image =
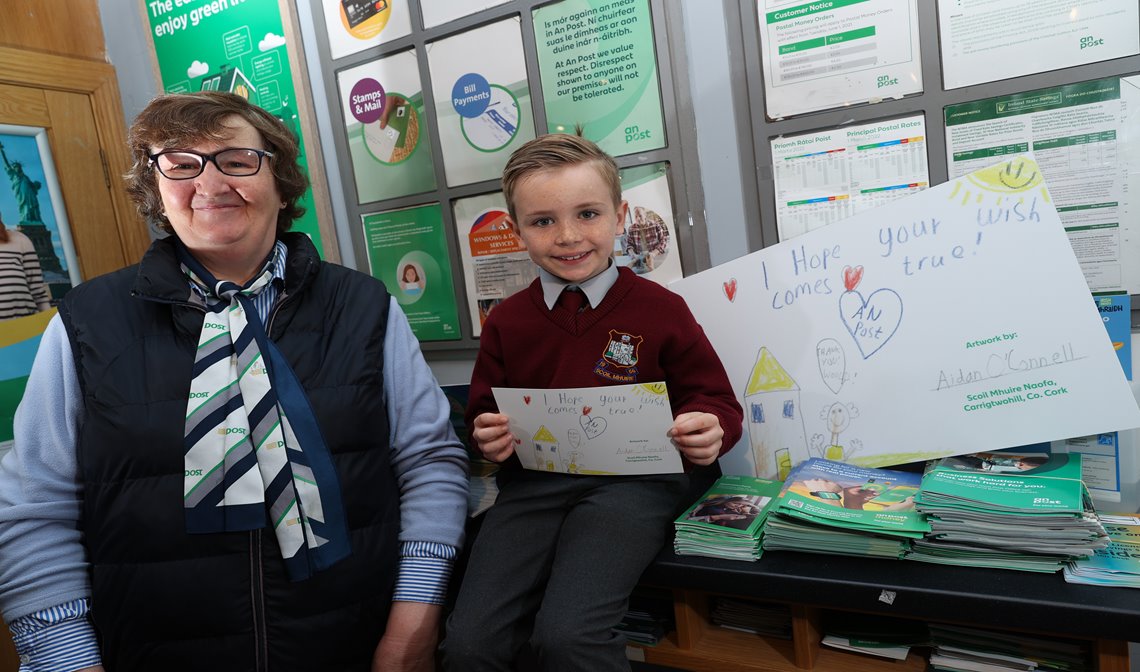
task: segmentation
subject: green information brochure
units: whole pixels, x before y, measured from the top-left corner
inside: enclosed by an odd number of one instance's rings
[[[921,505],[935,506],[945,504],[961,508],[1028,514],[1055,514],[1062,513],[1081,514],[1085,509],[1087,491],[1081,480],[1081,454],[1021,455],[994,453],[978,453],[973,455],[941,459],[923,478],[918,500]]]
[[[756,560],[762,555],[761,538],[764,524],[780,490],[781,483],[747,476],[725,475],[720,478],[703,496],[674,521],[676,531],[674,547],[676,555],[691,555],[749,560]]]
[[[415,335],[422,341],[455,340],[461,336],[449,257],[439,203],[364,215],[362,221],[371,274],[384,282],[404,311]]]

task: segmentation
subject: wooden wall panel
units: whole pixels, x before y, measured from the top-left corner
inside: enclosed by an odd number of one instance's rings
[[[1,0],[0,5],[0,45],[65,56],[106,62],[106,51],[98,4],[97,0]]]
[[[0,84],[0,119],[4,119],[4,123],[41,127],[46,127],[50,125],[50,117],[47,110],[47,105],[42,90],[33,88]]]
[[[69,226],[79,260],[82,277],[86,279],[121,268],[138,259],[125,259],[123,247],[115,231],[116,216],[109,189],[121,181],[121,177],[110,173],[100,146],[89,96],[70,92],[44,91],[53,124],[48,134],[69,219]]]
[[[102,162],[106,160],[107,174],[112,177],[109,188],[113,215],[101,219],[95,224],[101,236],[95,249],[84,249],[82,241],[77,240],[77,254],[84,260],[80,265],[85,277],[137,261],[150,243],[146,226],[138,217],[124,190],[121,177],[129,167],[121,105],[113,68],[107,63],[52,55],[0,46],[0,86],[23,87],[43,90],[43,108],[48,115],[54,112],[47,100],[58,101],[64,124],[78,125],[67,119],[83,108],[67,102],[68,98],[53,95],[76,94],[87,98],[87,114],[91,115],[96,136],[91,140],[94,153],[102,147],[102,157],[94,163],[73,165],[56,159],[56,168],[62,182],[70,178],[65,173],[76,171],[88,174],[105,186]],[[66,134],[51,121],[31,124],[48,128],[54,151],[56,143],[65,141]],[[73,207],[68,201],[69,219],[77,215],[71,210],[87,205],[81,201]],[[107,245],[118,245],[118,250],[105,252]]]

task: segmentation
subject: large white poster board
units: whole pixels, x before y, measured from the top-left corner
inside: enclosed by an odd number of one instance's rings
[[[882,466],[1140,426],[1140,414],[1036,163],[1026,154],[993,166],[746,256],[670,285],[684,297],[721,357],[745,411],[746,439],[721,461],[725,472],[772,477],[808,456],[820,456],[866,466]]]

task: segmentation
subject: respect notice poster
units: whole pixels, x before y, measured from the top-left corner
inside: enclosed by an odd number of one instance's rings
[[[473,332],[473,336],[480,336],[482,326],[493,308],[506,298],[528,286],[537,276],[537,267],[531,260],[521,240],[514,232],[507,220],[508,210],[501,192],[454,200],[453,207]]]
[[[409,35],[411,31],[410,9],[407,0],[321,0],[331,59],[337,59]]]
[[[1140,149],[1140,131],[1127,112],[1140,104],[1140,90],[1135,79],[1107,78],[948,106],[944,109],[949,177],[954,178],[999,160],[1002,156],[1032,150],[1055,199],[1055,205],[1091,291],[1125,290],[1140,293],[1140,223],[1137,219],[1137,194],[1128,188],[1132,158]]]
[[[366,203],[433,190],[437,187],[424,111],[424,100],[415,50],[411,49],[339,72],[338,78],[343,120],[353,168],[353,175],[359,203]]]
[[[1066,0],[1062,2],[1044,2],[1040,0],[1004,0],[1000,2],[973,0],[941,0],[937,3],[944,87],[950,89],[1123,57],[1140,53],[1140,4],[1133,0]]]
[[[792,136],[783,136],[771,139],[778,233],[781,242],[864,211],[929,188],[927,141],[923,115],[908,117]]]
[[[436,204],[362,215],[362,222],[371,275],[384,282],[403,310],[415,335],[422,341],[455,340],[461,335],[452,281],[451,262],[446,243],[440,205]]]
[[[447,184],[453,186],[500,178],[503,167],[514,150],[535,135],[519,20],[515,17],[484,26],[426,45]]]
[[[767,116],[773,119],[847,105],[900,97],[922,91],[917,0],[828,0],[820,2],[796,2],[792,0],[758,0],[760,38]]]
[[[533,10],[532,14],[548,128],[552,132],[574,133],[577,126],[582,126],[585,136],[612,155],[618,156],[661,148],[666,143],[651,13],[648,0],[565,0]]]
[[[242,96],[281,119],[300,141],[299,164],[308,173],[307,152],[297,113],[297,99],[278,0],[151,0],[145,4],[163,88],[169,93],[209,90],[231,92]],[[311,188],[300,201],[307,212],[293,224],[292,230],[306,233],[321,252],[322,244]]]
[[[683,276],[668,177],[668,163],[649,164],[620,170],[623,196],[629,206],[623,232],[616,238],[614,254],[617,264],[627,266],[642,277],[665,285]]]

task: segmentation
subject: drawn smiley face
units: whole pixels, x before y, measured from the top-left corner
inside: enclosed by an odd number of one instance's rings
[[[974,185],[988,191],[1004,194],[1012,194],[1025,192],[1043,183],[1043,178],[1036,162],[1023,157],[1018,157],[1008,161],[973,173],[968,176],[969,181]]]

